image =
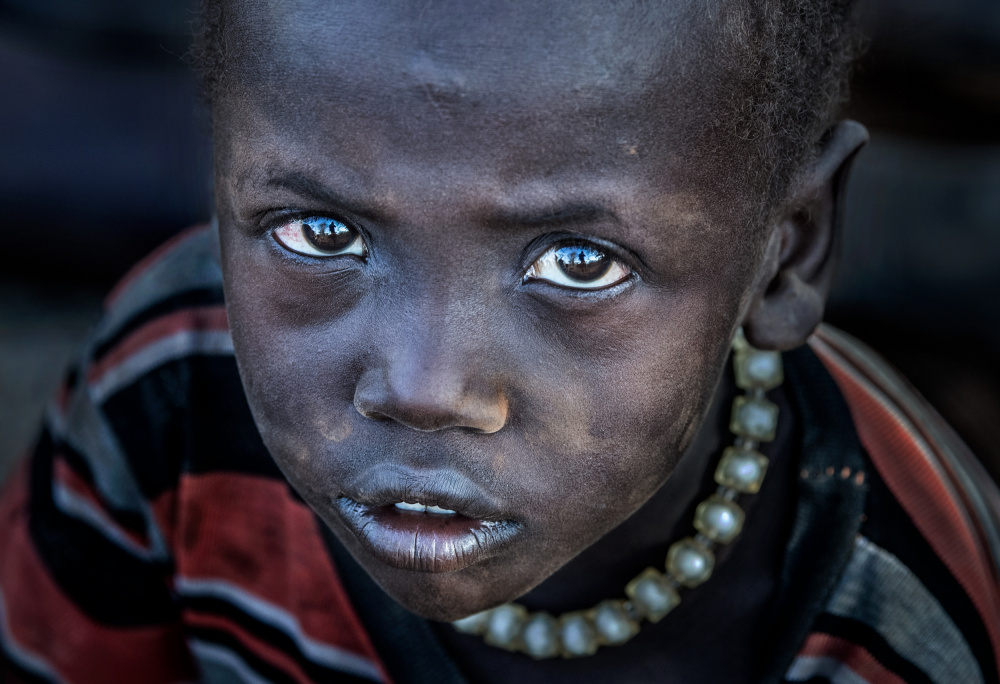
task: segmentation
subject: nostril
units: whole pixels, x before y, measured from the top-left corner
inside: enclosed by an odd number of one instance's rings
[[[360,416],[381,422],[392,421],[421,432],[431,432],[451,428],[460,428],[483,434],[494,433],[501,429],[507,420],[508,402],[498,387],[477,387],[463,378],[415,373],[411,368],[394,374],[376,367],[362,374],[355,388],[354,405]]]

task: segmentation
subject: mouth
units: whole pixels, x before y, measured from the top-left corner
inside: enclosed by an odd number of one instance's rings
[[[393,568],[430,573],[454,572],[494,556],[510,543],[522,528],[520,523],[504,517],[485,497],[470,496],[467,490],[461,496],[454,490],[427,490],[416,494],[410,480],[405,496],[393,486],[376,491],[367,490],[365,497],[342,495],[333,500],[334,510],[366,550],[383,563]]]

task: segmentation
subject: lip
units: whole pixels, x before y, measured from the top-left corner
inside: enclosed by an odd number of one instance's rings
[[[522,524],[505,516],[500,506],[471,482],[453,474],[418,476],[393,470],[378,473],[333,500],[334,510],[362,545],[380,562],[398,569],[434,573],[454,572],[494,556],[510,543],[522,529]],[[452,515],[401,510],[393,505],[403,501],[434,505],[454,511]]]

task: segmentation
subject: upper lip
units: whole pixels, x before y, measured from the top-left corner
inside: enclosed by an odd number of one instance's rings
[[[463,475],[454,471],[418,471],[396,466],[381,465],[366,471],[342,486],[341,495],[368,507],[390,506],[398,502],[416,502],[448,509],[469,518],[485,521],[499,521],[512,519],[501,502],[485,488]]]

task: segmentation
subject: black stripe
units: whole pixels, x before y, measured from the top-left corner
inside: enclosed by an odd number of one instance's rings
[[[289,673],[259,656],[246,646],[233,634],[225,630],[203,627],[188,627],[187,633],[190,637],[205,643],[220,646],[238,655],[245,664],[264,679],[274,684],[297,684],[297,680]],[[322,678],[316,678],[312,673],[308,674],[313,681],[335,684],[371,684],[371,680],[361,678],[347,673],[326,669],[322,669]]]
[[[96,489],[94,477],[90,465],[82,455],[66,442],[53,438],[46,427],[43,431],[43,436],[39,443],[38,449],[48,449],[55,453],[55,457],[60,457],[72,469],[75,474],[83,480],[91,487]],[[103,510],[118,524],[123,528],[138,535],[145,539],[147,531],[146,519],[140,512],[118,508],[105,503]]]
[[[290,636],[284,631],[265,622],[260,621],[246,613],[237,606],[224,599],[214,597],[181,595],[182,608],[204,614],[223,616],[270,646],[281,651],[300,666],[310,678],[316,681],[328,681],[331,676],[336,675],[351,676],[350,681],[371,681],[313,661],[303,654]]]
[[[118,392],[104,403],[103,410],[115,433],[144,496],[151,500],[175,487],[181,473],[230,472],[249,474],[284,480],[260,438],[244,395],[234,357],[219,355],[191,355],[159,366]]]
[[[55,681],[36,674],[23,668],[11,659],[0,648],[0,683],[35,684],[55,684]]]
[[[94,621],[114,627],[132,627],[160,625],[176,621],[180,615],[165,582],[173,569],[166,564],[153,564],[140,560],[109,540],[89,525],[58,510],[52,499],[52,458],[51,441],[46,441],[32,458],[29,489],[29,534],[39,556],[66,597]]]
[[[104,340],[94,348],[92,357],[95,361],[99,360],[109,352],[128,336],[149,322],[177,311],[189,308],[219,305],[224,303],[223,291],[220,286],[211,288],[202,288],[183,291],[160,301],[153,305],[140,311],[125,322],[109,337]]]
[[[934,684],[927,674],[914,664],[897,653],[878,632],[864,622],[825,613],[817,619],[815,631],[830,635],[858,645],[864,648],[880,663],[887,669],[895,673],[908,684]]]
[[[870,489],[868,520],[862,527],[862,533],[873,542],[898,558],[937,600],[966,640],[983,673],[986,684],[999,684],[992,644],[984,624],[971,599],[916,527],[883,481],[871,468],[869,481]]]

